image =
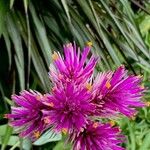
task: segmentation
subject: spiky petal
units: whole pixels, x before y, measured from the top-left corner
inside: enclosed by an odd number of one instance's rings
[[[45,111],[45,115],[46,113],[49,117],[50,115],[51,123],[55,125],[54,126],[57,131],[68,132],[70,133],[74,131],[79,131],[86,125],[89,113],[94,110],[94,106],[90,103],[90,98],[91,96],[88,90],[85,88],[81,86],[76,86],[73,84],[69,83],[64,87],[65,86],[60,86],[54,90],[52,95],[48,94],[47,97],[48,101],[47,105],[52,104],[53,104],[53,107],[51,111]]]
[[[82,81],[82,83],[88,80],[91,76],[98,59],[98,57],[92,56],[89,60],[87,64],[86,61],[90,50],[91,49],[91,45],[89,43],[88,45],[84,47],[83,51],[81,54],[79,47],[77,51],[77,49],[75,43],[73,46],[71,43],[64,45],[64,58],[58,53],[54,52],[53,56],[52,57],[54,61],[54,65],[51,64],[50,66],[50,70],[49,74],[52,81],[55,83],[62,81],[64,83],[68,82],[72,82],[80,84]]]
[[[103,116],[107,116],[109,114],[113,115],[119,112],[129,117],[133,116],[136,112],[135,107],[142,107],[145,105],[141,100],[141,99],[143,95],[143,87],[141,87],[140,82],[141,84],[141,79],[139,76],[127,75],[127,71],[125,70],[124,66],[120,66],[115,72],[108,72],[99,74],[95,80],[95,81],[93,85],[93,96],[93,102],[96,106],[97,107],[96,109],[97,115]]]
[[[119,128],[115,127],[111,127],[110,124],[101,124],[97,122],[90,122],[82,132],[80,132],[80,134],[73,135],[73,133],[70,137],[70,138],[73,143],[73,150],[124,150],[124,148],[120,147],[121,146],[117,145],[123,142],[123,136],[121,135],[119,135]]]
[[[12,99],[16,104],[16,106],[13,106],[11,109],[11,114],[7,114],[7,118],[11,119],[10,120],[10,125],[14,127],[15,128],[17,132],[19,132],[21,137],[29,137],[33,140],[37,139],[41,134],[47,127],[47,123],[45,122],[45,118],[42,112],[42,109],[46,109],[48,107],[42,103],[42,102],[44,98],[41,94],[35,91],[25,91],[25,90],[21,92],[20,95],[12,95]]]

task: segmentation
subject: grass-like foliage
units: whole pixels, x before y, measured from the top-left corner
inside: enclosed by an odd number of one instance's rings
[[[150,85],[149,81],[150,67],[150,20],[149,13],[150,3],[146,0],[63,0],[48,0],[44,1],[40,0],[0,0],[0,75],[0,142],[2,150],[6,148],[13,150],[16,147],[27,150],[32,148],[30,141],[20,139],[14,132],[12,128],[7,125],[7,119],[3,118],[4,114],[10,112],[10,106],[15,104],[9,99],[13,93],[17,93],[22,90],[31,88],[43,92],[48,92],[51,88],[51,83],[48,77],[49,64],[51,63],[52,54],[54,50],[60,50],[61,54],[62,45],[67,43],[76,41],[82,48],[87,41],[93,41],[92,53],[100,56],[100,60],[96,68],[97,72],[108,70],[114,70],[123,63],[132,74],[143,74],[143,84],[147,90],[144,99],[149,101],[150,93],[149,89]],[[124,119],[116,120],[116,124],[120,125],[124,134],[129,138],[123,146],[130,150],[150,150],[149,138],[150,136],[149,130],[150,124],[150,112],[149,108],[144,108],[139,110],[139,112],[134,119]],[[55,142],[61,139],[60,136],[52,134],[49,130],[40,140],[34,143],[35,149],[51,149],[58,150],[63,149],[70,150],[70,145],[64,146],[63,144],[64,136],[60,142]],[[46,141],[46,137],[50,137],[48,141]]]

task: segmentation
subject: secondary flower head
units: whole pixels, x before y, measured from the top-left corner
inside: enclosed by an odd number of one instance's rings
[[[11,109],[11,114],[7,114],[6,116],[10,119],[10,125],[14,127],[15,128],[17,132],[19,132],[21,137],[29,137],[33,140],[37,139],[40,135],[47,127],[46,119],[47,121],[48,119],[47,117],[45,118],[42,112],[42,109],[46,109],[48,107],[42,103],[42,101],[44,98],[40,93],[33,91],[25,91],[24,89],[24,91],[19,94],[21,95],[12,95],[12,98],[14,102],[15,102],[17,106],[13,106]]]
[[[82,53],[81,54],[79,47],[77,50],[75,43],[73,46],[71,43],[64,45],[64,57],[63,57],[58,53],[54,52],[53,56],[52,57],[54,61],[54,65],[50,65],[50,70],[49,74],[52,81],[55,82],[55,83],[60,81],[65,82],[69,82],[71,81],[78,84],[82,82],[82,83],[88,80],[91,76],[98,59],[97,57],[91,56],[88,62],[86,63],[87,58],[91,48],[92,43],[90,41],[84,48]]]
[[[130,76],[127,75],[127,71],[125,70],[124,66],[120,66],[115,72],[112,72],[100,73],[95,80],[93,86],[93,102],[96,106],[97,107],[96,110],[97,115],[103,116],[107,116],[109,114],[113,115],[119,112],[129,117],[133,116],[136,112],[135,107],[142,107],[145,105],[144,104],[141,100],[142,94],[144,89],[140,86],[141,78],[142,77],[130,75]]]
[[[52,106],[52,110],[48,111],[45,111],[45,115],[46,114],[51,117],[50,118],[51,122],[54,126],[54,127],[57,131],[61,131],[65,133],[70,133],[74,131],[78,132],[79,131],[86,125],[89,113],[94,110],[94,106],[90,103],[90,98],[91,96],[88,90],[84,88],[80,87],[70,83],[66,83],[68,84],[64,87],[65,86],[60,86],[54,90],[52,95],[48,94],[47,97],[47,102],[44,104],[50,105]]]
[[[70,138],[73,143],[73,150],[124,150],[124,148],[121,148],[118,144],[122,143],[122,140],[123,136],[121,135],[119,135],[119,129],[115,127],[112,127],[108,124],[101,124],[97,122],[93,123],[92,121],[91,123],[89,123],[83,131],[78,134],[74,135],[72,134]]]

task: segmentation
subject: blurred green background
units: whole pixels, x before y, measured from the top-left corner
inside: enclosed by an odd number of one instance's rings
[[[48,68],[51,61],[51,55],[55,49],[62,52],[62,45],[66,43],[75,41],[82,48],[87,41],[92,41],[93,45],[92,52],[100,56],[101,60],[96,67],[97,71],[104,71],[109,69],[113,70],[120,65],[124,64],[131,74],[139,75],[137,74],[143,75],[143,84],[147,90],[145,94],[144,100],[149,101],[150,95],[149,87],[150,87],[150,0],[44,0],[0,0],[0,144],[2,150],[7,149],[13,150],[16,149],[28,150],[32,149],[39,150],[70,150],[70,145],[64,144],[65,137],[61,138],[60,135],[53,134],[49,131],[42,136],[40,140],[33,144],[30,141],[21,139],[15,134],[12,128],[7,125],[7,119],[2,118],[4,114],[10,112],[10,106],[14,104],[10,99],[12,93],[17,93],[24,89],[35,89],[41,92],[46,92],[50,91],[51,84],[48,77]],[[122,118],[116,121],[121,127],[123,132],[127,137],[127,141],[122,145],[129,150],[150,150],[150,107],[139,109],[137,116],[133,119]]]

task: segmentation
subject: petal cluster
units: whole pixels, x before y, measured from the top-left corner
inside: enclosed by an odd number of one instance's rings
[[[93,102],[96,106],[96,115],[105,116],[114,115],[120,113],[129,117],[130,117],[136,114],[136,112],[135,108],[138,107],[142,107],[145,105],[141,100],[141,98],[143,94],[144,88],[140,85],[141,81],[141,77],[139,76],[134,76],[132,75],[128,76],[124,66],[120,66],[116,71],[103,73],[98,74],[93,84]]]
[[[78,132],[86,126],[88,117],[91,112],[93,112],[95,107],[94,106],[91,102],[90,104],[91,99],[91,95],[85,87],[75,86],[75,85],[71,83],[67,83],[66,86],[61,86],[61,85],[53,91],[53,94],[47,94],[47,101],[46,103],[47,105],[52,104],[53,106],[52,110],[44,112],[49,116],[51,116],[51,123],[53,124],[57,131],[66,131],[70,133],[71,133],[74,131]]]
[[[16,106],[13,106],[11,109],[11,114],[7,114],[7,118],[11,119],[10,120],[10,125],[14,127],[15,128],[17,132],[19,132],[21,137],[29,137],[33,140],[38,138],[43,131],[47,128],[47,125],[45,121],[45,118],[42,112],[43,109],[47,109],[47,106],[42,103],[43,97],[40,93],[33,91],[29,90],[31,91],[23,91],[19,94],[21,95],[12,95],[12,99],[16,104]]]
[[[121,143],[123,142],[119,139],[122,138],[122,139],[124,138],[119,135],[120,130],[118,129],[120,128],[114,127],[113,128],[109,125],[111,124],[101,124],[97,122],[90,122],[84,130],[78,135],[72,135],[71,137],[74,144],[73,145],[73,150],[89,150],[87,149],[94,150],[122,150],[124,149],[117,145]]]
[[[124,150],[120,145],[123,141],[124,137],[120,135],[120,131],[118,127],[113,127],[106,121],[109,121],[110,117],[120,114],[131,118],[137,112],[135,107],[144,107],[145,105],[142,99],[144,88],[140,86],[142,78],[139,76],[128,75],[124,66],[121,66],[115,71],[102,72],[95,76],[94,71],[98,58],[90,53],[92,45],[90,41],[84,48],[82,54],[79,48],[77,48],[75,44],[70,43],[64,46],[64,56],[61,56],[59,52],[55,52],[52,56],[54,62],[50,66],[49,76],[53,84],[52,90],[43,95],[34,91],[24,91],[19,94],[21,95],[13,95],[12,98],[16,105],[11,108],[11,114],[7,114],[10,124],[19,132],[22,137],[28,137],[34,141],[47,129],[52,127],[55,132],[61,132],[68,135],[69,139],[73,146],[73,150]],[[102,122],[103,118],[105,118],[106,122]]]
[[[64,46],[64,57],[61,56],[59,52],[57,54],[55,51],[52,57],[54,61],[54,65],[50,65],[50,70],[49,74],[52,81],[55,83],[60,81],[64,83],[67,82],[71,82],[79,84],[87,81],[91,76],[98,59],[98,57],[91,56],[88,62],[86,64],[87,57],[90,51],[91,47],[90,43],[87,43],[87,46],[83,49],[83,53],[81,55],[79,47],[77,50],[75,43],[73,46],[70,42],[69,44],[65,45]]]

